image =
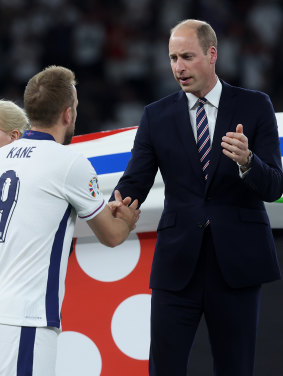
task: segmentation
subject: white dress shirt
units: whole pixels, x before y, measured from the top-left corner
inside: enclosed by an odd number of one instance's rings
[[[207,101],[204,105],[205,111],[206,111],[209,129],[211,144],[212,147],[213,138],[217,116],[220,98],[222,90],[222,85],[219,79],[217,79],[217,83],[214,87],[205,97]],[[189,111],[190,119],[195,140],[197,140],[196,119],[196,113],[198,105],[198,97],[191,93],[186,93],[188,100]]]
[[[211,143],[211,148],[213,145],[213,139],[218,110],[221,95],[222,91],[222,85],[219,79],[217,77],[217,83],[209,93],[205,95],[206,100],[207,100],[204,106],[207,116],[210,137]],[[197,140],[196,117],[196,113],[198,105],[198,97],[191,93],[186,93],[188,100],[189,114],[193,133],[196,141]],[[239,177],[244,178],[250,170],[250,169],[244,172],[242,172],[239,166]]]

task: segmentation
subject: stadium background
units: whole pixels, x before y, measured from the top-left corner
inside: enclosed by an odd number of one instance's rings
[[[215,28],[219,41],[219,54],[217,69],[218,75],[229,83],[264,91],[270,95],[276,112],[283,111],[283,51],[281,46],[283,33],[283,3],[279,0],[169,0],[0,0],[0,96],[15,100],[21,104],[24,87],[29,78],[44,67],[51,64],[63,65],[75,70],[78,80],[79,109],[76,134],[81,134],[136,125],[140,118],[144,105],[177,89],[177,85],[172,77],[170,69],[167,46],[169,29],[179,21],[186,18],[197,18],[207,20]]]
[[[21,106],[24,87],[31,76],[46,66],[53,64],[67,66],[75,71],[78,81],[79,104],[76,135],[137,125],[145,105],[178,89],[170,70],[167,47],[169,29],[180,20],[187,18],[195,18],[207,20],[215,28],[219,41],[217,71],[220,77],[232,84],[264,91],[270,95],[276,112],[283,112],[283,51],[281,46],[283,33],[283,3],[279,0],[75,0],[0,0],[0,97],[14,100]],[[256,365],[256,376],[283,376],[283,290],[282,281],[264,286],[259,332]],[[191,374],[195,376],[211,375],[211,360],[205,326],[201,324],[192,353],[190,368]],[[278,247],[280,263],[283,267],[283,232],[277,229],[274,233]]]

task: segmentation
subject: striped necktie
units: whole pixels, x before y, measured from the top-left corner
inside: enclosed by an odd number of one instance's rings
[[[197,110],[196,115],[197,139],[197,145],[198,151],[200,155],[200,159],[202,170],[204,175],[206,181],[208,176],[207,169],[209,165],[210,161],[210,152],[211,148],[210,143],[210,139],[208,123],[207,116],[203,105],[208,101],[204,98],[199,98]]]

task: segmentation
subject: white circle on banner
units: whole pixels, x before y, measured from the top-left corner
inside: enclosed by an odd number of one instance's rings
[[[138,294],[130,297],[123,301],[116,309],[112,318],[111,329],[113,338],[116,345],[123,353],[132,358],[139,360],[148,360],[149,356],[150,338],[150,318],[151,294]]]
[[[102,359],[99,351],[96,345],[86,336],[78,332],[66,331],[61,333],[58,338],[57,358],[56,367],[56,376],[76,376],[80,375],[89,376],[100,376],[102,368]]]
[[[104,282],[112,282],[120,280],[124,278],[134,270],[140,258],[140,243],[136,234],[131,234],[129,238],[125,242],[114,248],[107,247],[98,242],[95,237],[79,238],[76,244],[76,255],[79,265],[86,274],[92,278]]]

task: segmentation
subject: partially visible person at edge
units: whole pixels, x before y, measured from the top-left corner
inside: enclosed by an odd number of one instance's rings
[[[0,100],[0,147],[1,147],[18,139],[21,137],[26,129],[29,129],[29,122],[24,110],[17,105],[13,102],[9,100]]]
[[[106,204],[99,187],[96,173],[89,161],[83,156],[62,145],[70,143],[74,132],[78,104],[74,72],[59,66],[51,66],[37,74],[29,80],[24,93],[24,106],[31,125],[31,130],[25,132],[22,138],[0,149],[0,188],[1,192],[0,247],[0,374],[4,376],[16,375],[27,376],[55,376],[56,345],[60,326],[60,314],[64,293],[64,285],[70,248],[75,222],[77,216],[86,221],[101,243],[113,247],[123,242],[134,228],[140,212],[135,201],[130,206],[117,203],[113,211]]]
[[[151,341],[149,365],[149,376],[187,376],[188,360],[196,330],[203,314],[207,324],[214,364],[214,376],[252,376],[253,372],[261,287],[262,283],[279,279],[280,275],[275,246],[269,221],[263,201],[273,201],[281,197],[283,180],[277,125],[273,107],[268,96],[264,93],[231,86],[216,76],[215,67],[217,56],[217,39],[214,31],[208,23],[190,19],[181,22],[172,29],[169,41],[169,55],[173,74],[182,90],[146,106],[135,139],[131,158],[124,174],[116,187],[123,197],[129,196],[137,199],[142,205],[153,184],[156,173],[159,167],[165,186],[164,208],[157,230],[157,239],[151,272],[150,285],[152,289],[151,322]]]

